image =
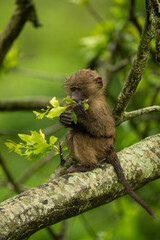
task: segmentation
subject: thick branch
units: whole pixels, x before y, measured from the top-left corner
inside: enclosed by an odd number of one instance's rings
[[[125,194],[124,187],[119,182],[112,166],[104,163],[102,168],[98,168],[90,172],[82,173],[76,173],[60,177],[49,182],[29,190],[0,204],[0,240],[19,240],[29,236],[40,229],[63,220],[80,214],[96,207],[112,201],[117,198]],[[135,189],[139,188],[151,181],[160,177],[160,134],[148,138],[132,146],[121,151],[118,155],[124,170],[127,179],[131,186]]]
[[[38,99],[34,98],[27,99],[11,100],[0,100],[0,111],[14,111],[25,110],[23,111],[30,110],[41,109],[46,108],[47,105],[49,105],[49,100],[52,98],[44,97],[39,97]]]
[[[160,106],[155,106],[157,105],[153,106],[152,106],[144,108],[129,112],[124,112],[121,116],[121,117],[117,122],[116,120],[116,125],[118,125],[125,121],[139,116],[153,112],[160,112]]]
[[[156,53],[156,58],[157,62],[160,62],[160,4],[159,0],[153,0],[152,2],[155,14],[156,28],[156,51],[155,55]]]
[[[127,107],[129,102],[137,87],[142,77],[143,72],[146,65],[151,46],[151,41],[154,36],[155,28],[152,6],[150,0],[146,0],[146,17],[145,24],[141,37],[136,57],[132,65],[132,67],[123,87],[123,88],[119,96],[115,107],[113,113],[116,120],[118,121],[121,116]]]
[[[8,23],[1,34],[0,35],[0,67],[7,53],[15,39],[17,38],[23,28],[27,20],[34,22],[33,23],[35,27],[41,26],[40,25],[38,21],[34,5],[33,6],[32,0],[17,0],[17,7],[15,11],[11,17]]]

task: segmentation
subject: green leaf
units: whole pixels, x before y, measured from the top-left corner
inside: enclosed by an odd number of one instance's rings
[[[5,142],[5,144],[11,151],[15,150],[16,146],[16,143],[10,140],[7,140],[7,142]]]
[[[65,144],[62,148],[62,151],[64,151],[68,150],[68,148]]]
[[[86,102],[83,103],[83,104],[85,108],[85,110],[88,110],[89,108],[89,104]]]
[[[51,136],[49,140],[49,144],[52,145],[56,144],[54,143],[59,139],[57,137],[53,136]]]
[[[58,154],[60,153],[56,151],[55,153],[54,151],[54,156],[60,155]]]
[[[21,149],[22,145],[18,144],[17,145],[14,151],[14,152],[22,156],[23,155]]]
[[[73,122],[76,124],[77,124],[77,117],[74,111],[71,113],[71,114]]]
[[[37,144],[39,145],[35,146],[35,150],[32,152],[36,155],[39,154],[43,154],[43,155],[48,152],[49,148],[49,145],[47,144]]]
[[[67,103],[68,104],[76,104],[76,101],[72,100],[74,99],[68,98],[63,98],[62,101]]]
[[[39,130],[40,134],[40,135],[45,142],[46,142],[45,138],[45,134],[43,133],[41,129]]]
[[[31,138],[34,143],[46,143],[45,137],[41,130],[40,129],[40,134],[35,131],[30,131],[31,133]]]
[[[55,108],[52,108],[49,112],[46,117],[52,119],[56,117],[58,117],[65,111],[68,106],[61,107],[59,106]]]
[[[36,111],[33,111],[33,112],[36,116],[36,118],[41,120],[44,116],[45,116],[46,112],[40,113]]]
[[[18,135],[21,140],[29,143],[30,142],[32,142],[32,136],[31,135],[23,134],[18,134]]]
[[[57,97],[53,97],[50,101],[50,104],[54,107],[58,107],[59,105],[59,101],[55,98]]]
[[[24,134],[19,134],[20,139],[25,142],[25,144],[21,143],[18,144],[10,140],[9,140],[5,143],[8,148],[21,156],[23,155],[24,156],[29,160],[33,159],[37,160],[39,159],[49,152],[53,150],[57,151],[59,154],[59,144],[58,146],[54,145],[58,138],[54,136],[51,136],[48,144],[45,138],[45,136],[41,129],[40,128],[39,133],[35,131],[30,131],[31,134],[30,135]]]

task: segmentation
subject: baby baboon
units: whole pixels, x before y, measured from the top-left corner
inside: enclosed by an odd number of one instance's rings
[[[139,198],[131,188],[126,180],[121,166],[114,147],[115,135],[116,133],[114,120],[111,113],[103,92],[103,83],[102,79],[99,74],[95,71],[88,69],[81,69],[76,73],[69,78],[66,78],[65,89],[68,94],[68,96],[77,102],[73,107],[73,111],[74,111],[77,117],[77,125],[73,122],[71,114],[72,110],[69,109],[60,115],[60,122],[65,126],[72,129],[67,133],[66,138],[66,143],[69,151],[72,156],[77,159],[79,163],[68,168],[67,173],[84,171],[88,171],[98,167],[98,163],[106,159],[114,168],[117,175],[131,197],[136,201],[144,208],[145,208],[150,215],[154,215],[153,211],[149,208],[145,202]],[[88,100],[89,108],[86,112],[84,106],[81,102],[87,99]]]

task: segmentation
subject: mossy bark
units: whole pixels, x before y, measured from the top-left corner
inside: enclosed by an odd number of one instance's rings
[[[19,240],[29,236],[35,232],[52,224],[54,224],[63,220],[80,214],[101,205],[108,203],[125,194],[124,188],[118,180],[112,166],[108,164],[104,164],[100,167],[90,172],[82,173],[76,173],[62,176],[46,183],[26,191],[12,198],[5,201],[0,204],[0,240]],[[126,178],[133,189],[139,188],[151,181],[160,177],[160,134],[148,138],[130,147],[125,149],[118,153],[118,156],[121,162]]]

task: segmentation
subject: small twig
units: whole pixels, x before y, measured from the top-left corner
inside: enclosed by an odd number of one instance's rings
[[[0,153],[0,163],[2,167],[2,168],[6,175],[9,181],[12,185],[14,190],[18,193],[21,193],[22,190],[18,183],[16,182],[11,174],[8,169],[4,161],[3,160],[2,156],[1,155]]]
[[[81,216],[81,220],[83,225],[85,229],[89,234],[92,239],[97,239],[97,235],[95,229],[94,231],[94,227],[93,229],[86,217],[85,214],[82,214]]]
[[[61,166],[64,166],[65,162],[65,159],[63,157],[62,146],[60,142],[59,144],[59,148],[60,162]]]
[[[58,235],[54,233],[53,229],[50,227],[46,227],[46,229],[50,235],[52,239],[56,240],[60,240],[59,236]]]
[[[61,222],[60,230],[59,231],[59,235],[58,233],[60,240],[62,240],[68,239],[67,236],[68,224],[68,220],[65,220]]]
[[[47,227],[46,229],[49,233],[52,238],[52,239],[57,240],[63,240],[67,239],[66,237],[67,225],[68,227],[67,222],[67,220],[65,220],[61,222],[61,224],[60,229],[58,233],[55,233],[51,227]]]
[[[116,120],[116,125],[118,125],[123,122],[130,119],[140,116],[144,114],[147,114],[153,112],[160,112],[160,106],[152,106],[144,108],[129,112],[124,112],[121,116],[121,117],[117,122]]]

